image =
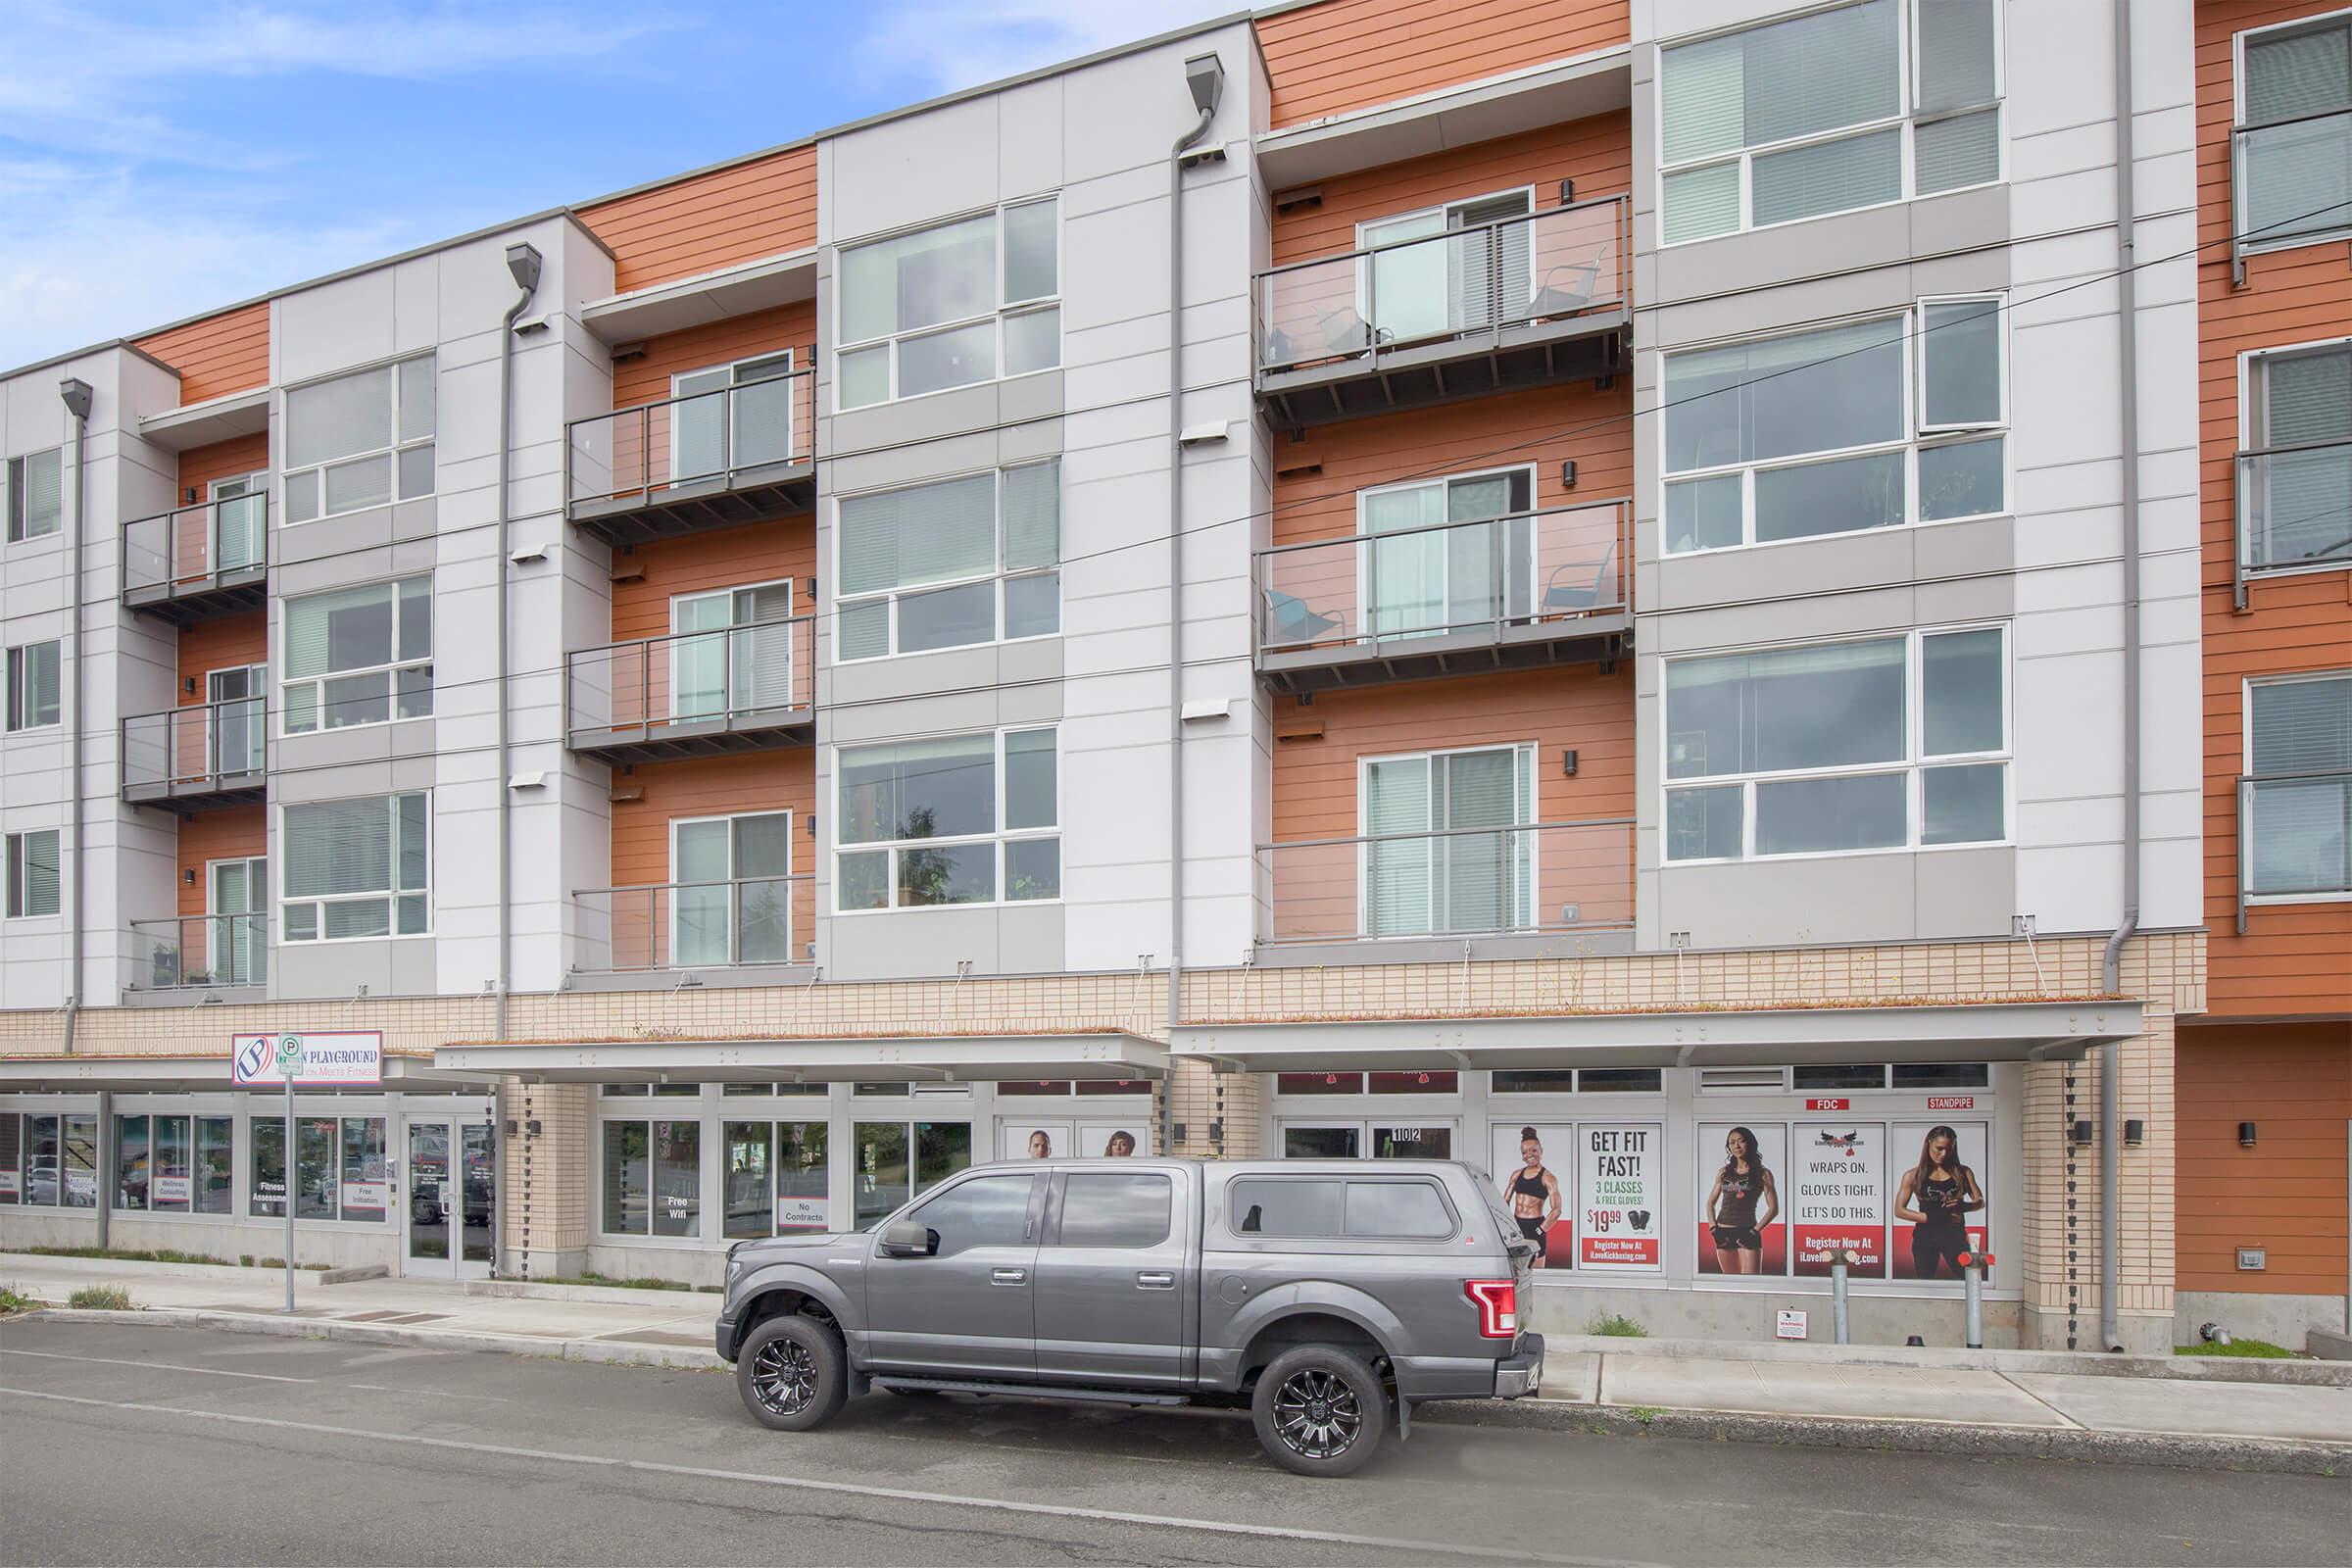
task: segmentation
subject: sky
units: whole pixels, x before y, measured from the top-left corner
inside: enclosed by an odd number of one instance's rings
[[[778,143],[871,114],[1246,7],[1245,0],[789,0],[771,4],[514,0],[469,4],[410,0],[0,0],[0,368],[131,334],[349,266]]]

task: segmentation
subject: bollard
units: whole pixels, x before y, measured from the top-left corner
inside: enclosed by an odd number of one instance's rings
[[[1992,1253],[1962,1251],[1958,1258],[1963,1274],[1965,1300],[1965,1342],[1967,1348],[1983,1348],[1982,1291],[1985,1271],[1994,1261]]]
[[[1817,1254],[1807,1254],[1811,1260],[1830,1262],[1833,1288],[1833,1323],[1834,1343],[1842,1346],[1850,1343],[1849,1299],[1848,1296],[1849,1266],[1859,1261],[1859,1254],[1851,1250],[1829,1250]]]

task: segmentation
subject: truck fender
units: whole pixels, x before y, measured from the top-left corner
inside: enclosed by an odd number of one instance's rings
[[[747,1306],[771,1290],[791,1290],[821,1302],[840,1327],[846,1339],[854,1342],[862,1332],[862,1317],[839,1285],[812,1267],[784,1261],[760,1268],[737,1289],[737,1298]]]
[[[1400,1320],[1377,1298],[1356,1288],[1332,1281],[1299,1281],[1280,1286],[1253,1299],[1231,1319],[1226,1330],[1237,1357],[1263,1329],[1286,1317],[1304,1315],[1327,1315],[1349,1321],[1369,1334],[1392,1360],[1411,1339]]]

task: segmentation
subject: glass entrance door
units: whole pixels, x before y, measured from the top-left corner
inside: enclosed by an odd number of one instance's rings
[[[265,714],[266,669],[261,664],[218,669],[207,672],[207,693],[214,723],[209,772],[223,776],[260,772],[264,768],[267,729]]]
[[[494,1157],[490,1124],[485,1117],[410,1117],[406,1124],[406,1167],[401,1183],[405,1211],[404,1274],[415,1278],[487,1278],[492,1260],[492,1206],[495,1200]]]
[[[215,571],[225,572],[259,565],[264,562],[265,504],[266,475],[252,474],[213,480],[207,497],[213,504],[213,541]]]
[[[244,986],[263,984],[266,978],[267,946],[263,918],[268,893],[265,857],[209,862],[209,908],[207,956],[214,985]]]

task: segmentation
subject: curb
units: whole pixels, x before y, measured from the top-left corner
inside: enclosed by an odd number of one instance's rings
[[[713,1350],[606,1341],[475,1333],[314,1318],[271,1316],[178,1308],[134,1309],[130,1313],[50,1306],[28,1314],[68,1322],[132,1326],[184,1327],[266,1336],[506,1354],[594,1364],[700,1371],[729,1369]]]
[[[1415,1409],[1414,1419],[1467,1425],[1530,1428],[1629,1439],[1667,1439],[2066,1461],[2314,1476],[2352,1480],[2352,1446],[2318,1441],[1900,1421],[1830,1416],[1788,1416],[1686,1410],[1658,1410],[1640,1415],[1632,1408],[1527,1398],[1496,1403]]]
[[[2214,1382],[2352,1388],[2352,1362],[2314,1360],[2261,1360],[2196,1356],[2164,1357],[2062,1350],[1926,1348],[1889,1346],[1751,1343],[1546,1334],[1546,1354],[1590,1353],[1610,1356],[1754,1362],[1815,1366],[1867,1366],[2133,1378],[2181,1382]]]

